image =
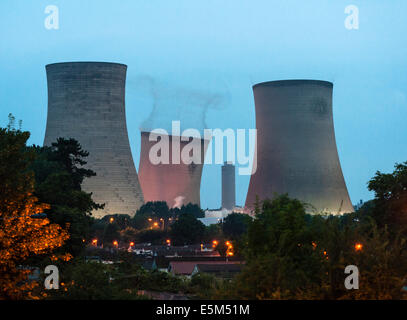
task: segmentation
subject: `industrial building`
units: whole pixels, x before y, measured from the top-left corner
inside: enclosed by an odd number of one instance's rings
[[[251,177],[246,202],[246,208],[253,208],[257,195],[261,201],[266,198],[272,199],[275,195],[287,193],[291,197],[296,198],[311,205],[307,210],[311,212],[325,212],[333,214],[341,214],[354,211],[348,193],[342,172],[336,145],[332,109],[332,98],[333,84],[325,81],[309,80],[288,80],[259,83],[253,86],[256,116],[257,140],[257,169]]]
[[[176,139],[171,135],[167,135],[169,148],[161,151],[170,153],[164,156],[169,158],[169,163],[164,163],[154,164],[150,159],[150,149],[157,143],[154,139],[150,142],[150,134],[156,134],[149,132],[141,132],[141,149],[139,171],[139,177],[145,201],[166,201],[169,207],[178,207],[190,203],[200,205],[200,189],[203,166],[205,155],[209,142],[208,140],[195,138],[188,141],[180,141],[180,147],[178,151],[173,150],[173,139]],[[200,150],[200,158],[198,163],[193,162],[189,164],[183,162],[181,154],[186,145],[191,144],[197,144],[191,151],[198,149]],[[175,138],[180,140],[180,136]]]
[[[226,161],[222,167],[222,207],[223,209],[232,210],[235,206],[236,202],[235,193],[235,166],[231,163]]]
[[[98,62],[66,62],[46,65],[48,92],[48,110],[46,130],[44,144],[49,146],[60,137],[76,139],[89,154],[85,167],[96,172],[97,176],[85,179],[82,185],[83,191],[92,192],[93,200],[98,203],[104,203],[106,208],[93,212],[94,217],[101,217],[108,214],[134,214],[143,203],[143,197],[130,148],[126,124],[125,107],[125,87],[127,66],[122,64]]]

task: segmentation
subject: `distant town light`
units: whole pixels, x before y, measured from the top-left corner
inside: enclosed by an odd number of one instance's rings
[[[113,245],[117,247],[118,245],[118,241],[114,240],[116,241],[113,241]]]
[[[93,239],[92,242],[92,244],[96,246],[98,241],[97,239]]]
[[[131,247],[134,246],[134,242],[130,242],[130,245]]]
[[[358,251],[362,251],[363,247],[364,246],[360,243],[356,243],[355,246],[355,250]]]
[[[109,220],[110,223],[113,223],[114,222],[114,218],[112,216]]]

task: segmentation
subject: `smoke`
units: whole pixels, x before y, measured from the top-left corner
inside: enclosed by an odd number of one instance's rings
[[[184,196],[177,196],[174,200],[175,203],[172,208],[181,208],[183,204],[183,202],[185,198]]]
[[[180,121],[181,127],[181,133],[186,129],[197,129],[203,137],[203,131],[207,126],[205,121],[208,110],[218,110],[226,107],[230,100],[229,91],[225,84],[219,86],[219,81],[210,81],[210,79],[195,81],[188,81],[188,86],[173,82],[169,83],[155,79],[149,76],[140,76],[134,81],[138,97],[143,100],[143,103],[150,103],[153,107],[152,111],[148,118],[141,124],[140,130],[149,132],[155,129],[163,129],[171,134],[172,121]],[[217,83],[218,87],[225,88],[222,90],[213,87]]]

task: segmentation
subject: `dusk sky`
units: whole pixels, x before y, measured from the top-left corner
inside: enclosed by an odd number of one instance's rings
[[[314,79],[334,82],[333,108],[336,140],[343,172],[352,202],[371,199],[373,195],[367,189],[367,182],[377,171],[390,172],[396,162],[407,162],[407,49],[405,45],[407,32],[407,2],[402,0],[309,0],[305,1],[283,0],[125,0],[117,1],[87,0],[51,1],[1,0],[0,6],[0,126],[6,126],[9,112],[23,122],[23,129],[31,132],[30,144],[43,144],[47,115],[47,90],[45,64],[72,61],[99,61],[123,63],[127,65],[126,110],[129,137],[136,168],[139,164],[140,142],[140,128],[152,112],[153,100],[146,98],[145,79],[149,79],[164,91],[174,88],[183,88],[180,92],[198,91],[209,96],[215,94],[222,96],[221,103],[208,107],[205,120],[207,128],[255,129],[255,114],[252,85],[264,81],[294,79]],[[221,203],[221,169],[219,165],[206,165],[203,172],[201,188],[201,207],[218,208]],[[359,30],[345,29],[345,7],[352,4],[359,8]],[[48,15],[44,11],[47,5],[56,5],[59,10],[59,30],[47,30],[43,22]],[[237,175],[237,205],[244,205],[250,177]],[[176,96],[173,101],[166,101],[165,106],[179,108],[182,104]]]

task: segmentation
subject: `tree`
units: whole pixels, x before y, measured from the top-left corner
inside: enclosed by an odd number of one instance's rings
[[[215,240],[219,241],[219,239],[223,238],[223,235],[221,226],[218,222],[218,224],[210,224],[210,225],[205,227],[205,242],[210,243]]]
[[[380,226],[388,225],[393,230],[399,230],[406,233],[407,229],[407,162],[400,164],[396,164],[393,173],[387,174],[377,171],[375,176],[368,182],[368,189],[375,192],[374,206],[375,208],[371,210],[371,214],[379,225]]]
[[[68,139],[62,138],[58,138],[56,142],[52,143],[50,156],[49,160],[58,162],[64,167],[65,171],[71,175],[74,188],[79,190],[81,189],[81,185],[85,177],[87,178],[97,175],[92,170],[83,168],[83,166],[87,163],[84,159],[90,154],[87,151],[83,150],[79,142],[72,138]]]
[[[111,215],[108,215],[104,216],[101,220],[105,223],[109,223],[116,224],[120,230],[122,230],[130,226],[131,226],[131,218],[129,215],[125,214],[115,214]]]
[[[174,216],[177,216],[186,213],[194,215],[197,218],[204,218],[205,216],[204,211],[196,204],[189,203],[186,205],[182,205],[181,208],[174,208],[170,210],[172,211]]]
[[[229,238],[234,240],[240,238],[243,234],[247,232],[247,229],[249,224],[252,219],[249,215],[245,214],[233,213],[227,216],[223,221],[222,225],[222,229],[223,233],[226,238]]]
[[[93,262],[75,261],[65,266],[61,266],[60,269],[63,270],[60,281],[61,285],[59,290],[50,290],[47,294],[47,299],[76,300],[89,300],[112,299],[114,293],[113,288],[110,282],[110,277],[112,273],[110,266]]]
[[[265,200],[260,208],[256,208],[257,214],[255,219],[249,224],[246,245],[242,250],[248,264],[236,280],[234,289],[238,297],[250,299],[293,298],[300,290],[309,291],[311,287],[317,287],[324,284],[319,275],[324,274],[322,266],[322,258],[318,251],[314,249],[312,243],[318,235],[314,234],[309,226],[310,222],[303,205],[300,201],[290,198],[286,195],[276,197],[273,201]]]
[[[46,212],[51,222],[56,223],[63,227],[68,227],[71,235],[63,249],[76,256],[82,251],[85,245],[82,239],[90,237],[90,227],[92,222],[91,211],[103,208],[103,205],[96,204],[92,199],[92,194],[85,192],[81,189],[81,184],[85,178],[90,178],[96,174],[92,171],[81,167],[86,164],[85,158],[89,154],[82,149],[78,141],[71,139],[60,138],[50,147],[30,147],[28,151],[36,153],[36,158],[30,166],[35,174],[35,195],[42,202],[48,203],[52,206]]]
[[[136,215],[140,215],[159,218],[163,218],[166,219],[170,217],[170,211],[168,206],[166,202],[164,201],[151,201],[153,202],[148,202],[141,206],[137,212],[136,211]]]
[[[120,237],[120,232],[119,228],[117,224],[109,223],[107,223],[105,227],[102,240],[104,246],[113,246],[113,241],[118,241]]]
[[[173,244],[176,245],[195,244],[201,242],[205,234],[205,225],[194,216],[195,215],[185,213],[180,215],[176,221],[172,224],[170,232],[171,239]]]
[[[48,209],[49,205],[42,203],[33,195],[34,189],[34,175],[29,169],[35,158],[35,153],[25,147],[30,134],[10,127],[7,129],[0,128],[0,253],[0,299],[17,299],[32,297],[32,291],[35,283],[27,283],[27,275],[31,272],[22,266],[30,257],[49,254],[61,246],[69,237],[68,233],[56,224],[51,224],[49,219],[38,219],[34,217]]]

